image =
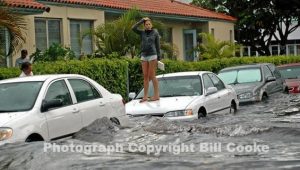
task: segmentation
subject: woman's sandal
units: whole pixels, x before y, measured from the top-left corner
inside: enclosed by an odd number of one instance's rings
[[[148,99],[144,99],[144,98],[139,101],[141,103],[147,101],[148,101]]]
[[[157,101],[161,99],[158,98],[150,98],[149,101]]]

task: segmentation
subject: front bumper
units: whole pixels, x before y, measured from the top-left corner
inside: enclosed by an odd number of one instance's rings
[[[193,120],[198,119],[198,115],[184,116],[168,117],[164,117],[164,114],[160,114],[162,113],[158,114],[127,114],[131,117],[147,116],[162,117],[166,118],[170,120]]]
[[[167,119],[172,120],[193,120],[198,119],[198,115],[192,115],[190,116],[185,116],[171,117],[166,117]]]
[[[238,99],[240,104],[243,103],[259,102],[261,100],[259,96],[255,96],[250,98],[244,99]]]

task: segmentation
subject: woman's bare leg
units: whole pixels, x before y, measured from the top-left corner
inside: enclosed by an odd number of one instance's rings
[[[151,60],[153,61],[149,61],[149,79],[152,80],[153,85],[154,89],[154,96],[150,99],[153,100],[159,100],[159,90],[158,81],[156,77],[157,61],[158,60]]]
[[[140,101],[142,102],[147,101],[148,97],[149,81],[149,62],[147,61],[142,61],[142,67],[143,75],[144,91],[144,96],[142,100]]]

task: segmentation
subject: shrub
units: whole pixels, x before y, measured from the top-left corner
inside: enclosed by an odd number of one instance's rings
[[[113,93],[119,93],[125,98],[127,98],[127,80],[129,83],[129,92],[137,92],[142,87],[143,83],[141,64],[139,59],[87,59],[82,61],[76,60],[51,62],[37,63],[33,65],[33,70],[34,74],[59,74],[63,73],[70,74],[79,74],[87,76],[93,79]],[[263,62],[273,63],[276,65],[300,62],[300,56],[276,56],[274,57],[239,57],[215,59],[196,62],[190,62],[167,60],[162,60],[165,64],[165,71],[158,70],[157,74],[187,71],[208,71],[217,72],[223,68],[238,65],[254,63],[265,63]],[[18,77],[21,72],[18,68],[0,68],[0,80],[14,77]],[[127,69],[128,71],[128,79],[127,76]]]
[[[34,58],[34,62],[43,62],[52,61],[67,60],[71,60],[75,58],[76,58],[75,54],[70,48],[64,47],[60,44],[53,43],[45,52],[43,52],[38,49],[37,48],[36,52],[31,55],[31,59],[32,57]]]

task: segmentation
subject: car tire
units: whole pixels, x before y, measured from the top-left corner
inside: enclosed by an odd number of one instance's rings
[[[115,117],[111,117],[110,120],[117,125],[121,125],[119,119],[118,119]]]
[[[198,119],[205,117],[207,116],[205,115],[207,115],[205,110],[204,109],[200,109],[198,112]]]
[[[264,93],[262,96],[261,101],[263,102],[267,102],[268,99],[268,95]]]
[[[233,113],[233,114],[237,112],[236,105],[234,101],[232,101],[231,104],[230,108],[230,112],[228,113]]]

